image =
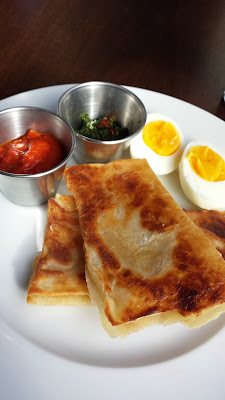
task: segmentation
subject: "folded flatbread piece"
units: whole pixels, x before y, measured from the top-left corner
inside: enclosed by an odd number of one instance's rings
[[[94,164],[73,166],[66,169],[65,175],[69,191],[74,195],[78,210],[86,258],[86,278],[91,298],[98,305],[103,325],[109,335],[125,337],[130,333],[156,323],[168,324],[180,321],[191,327],[197,327],[215,318],[225,310],[225,262],[212,243],[176,203],[160,182],[149,166],[146,160],[119,160],[108,164]]]
[[[86,283],[85,274],[85,261],[83,249],[83,241],[80,230],[78,214],[74,198],[71,196],[61,196],[57,194],[55,199],[51,198],[48,203],[48,215],[42,254],[35,259],[33,276],[31,278],[26,302],[39,305],[83,305],[90,304],[90,299]]]
[[[185,210],[186,214],[191,218],[194,223],[201,228],[204,233],[211,241],[217,249],[221,254],[224,260],[225,258],[225,211],[205,210]]]

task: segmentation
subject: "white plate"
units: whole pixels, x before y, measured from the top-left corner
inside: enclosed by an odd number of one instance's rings
[[[138,398],[171,399],[177,398],[188,399],[222,399],[225,395],[225,383],[224,379],[225,361],[224,353],[225,339],[225,315],[197,330],[191,330],[179,324],[167,327],[152,327],[131,335],[126,340],[109,338],[102,328],[96,307],[39,307],[26,304],[27,287],[32,270],[32,263],[37,251],[41,250],[46,219],[46,205],[40,207],[26,208],[12,204],[0,193],[1,222],[0,227],[1,250],[0,285],[0,398],[5,400],[12,399],[22,400],[27,399],[72,399],[104,399]],[[186,143],[200,138],[225,148],[225,134],[223,121],[200,109],[184,102],[158,93],[136,88],[130,88],[144,103],[148,112],[160,112],[171,116],[182,128]],[[13,106],[30,105],[43,107],[55,112],[59,96],[73,85],[64,85],[40,89],[20,94],[1,101],[0,110]],[[161,177],[162,182],[182,207],[194,208],[184,196],[180,188],[177,171],[166,177]],[[66,192],[64,181],[60,188],[61,193]]]

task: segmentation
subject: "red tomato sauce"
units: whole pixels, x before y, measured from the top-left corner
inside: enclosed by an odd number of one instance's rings
[[[47,171],[55,167],[63,161],[66,156],[66,153],[64,148],[60,141],[52,135],[48,134],[39,133],[33,130],[28,130],[27,133],[13,140],[0,145],[0,170],[3,171],[15,174],[35,174]]]

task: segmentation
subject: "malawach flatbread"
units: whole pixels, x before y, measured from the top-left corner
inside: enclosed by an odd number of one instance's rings
[[[211,241],[217,249],[221,254],[224,260],[225,258],[225,211],[207,210],[185,210],[186,214],[191,218],[194,223],[201,228],[204,233]]]
[[[91,298],[98,305],[103,326],[110,336],[125,336],[146,326],[158,323],[167,325],[179,321],[191,327],[198,327],[215,318],[225,310],[225,263],[221,255],[206,236],[188,217],[162,185],[145,160],[119,160],[108,164],[94,164],[73,166],[66,169],[65,174],[68,188],[75,198],[79,214],[81,230],[83,236],[86,261],[86,278]]]
[[[39,263],[40,255],[36,257],[34,265],[34,275],[31,282],[35,281],[29,288],[28,302],[35,304],[49,304],[53,305],[62,304],[70,304],[79,303],[79,295],[68,292],[68,281],[64,279],[64,273],[57,279],[51,280],[51,292],[41,289],[40,284],[43,280],[43,273],[44,269],[40,272],[42,264],[45,268],[49,263],[51,255],[48,253],[43,264],[43,258],[47,248],[43,249],[42,262]],[[66,221],[70,220],[75,226],[78,231],[81,256],[81,262],[78,264],[82,265],[82,278],[81,287],[84,293],[88,295],[86,288],[86,281],[83,274],[84,270],[83,240],[80,233],[80,228],[78,220],[78,213],[73,196],[61,196],[57,194],[55,199],[49,200],[48,219],[46,230],[46,237],[45,242],[55,243],[54,230],[55,225],[60,224],[60,229],[64,236],[66,231],[70,235],[68,230]],[[200,227],[225,259],[225,212],[220,212],[212,210],[184,210],[189,217]],[[85,303],[89,304],[89,299],[84,298],[82,294],[81,301]],[[51,254],[54,252],[54,245],[50,244],[51,250]],[[77,272],[77,266],[73,263],[74,272]],[[76,285],[80,286],[79,281],[76,281]],[[58,292],[57,296],[52,294]],[[52,218],[55,213],[56,218]],[[74,213],[75,215],[75,219],[73,219]]]
[[[27,298],[27,302],[38,305],[85,305],[90,304],[90,299],[86,283],[85,274],[85,261],[83,249],[83,241],[80,230],[78,214],[74,198],[71,196],[62,196],[57,194],[55,198],[51,198],[48,203],[48,214],[43,247],[41,254],[35,259],[34,266],[34,271],[30,281]]]

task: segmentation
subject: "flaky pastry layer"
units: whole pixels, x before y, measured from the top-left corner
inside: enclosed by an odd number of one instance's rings
[[[90,304],[90,298],[86,284],[85,273],[85,261],[83,249],[83,240],[81,236],[78,214],[75,202],[73,196],[62,196],[57,194],[55,199],[51,198],[48,204],[48,215],[44,241],[42,252],[36,259],[34,263],[34,271],[30,281],[28,292],[27,301],[29,303],[41,305],[83,305]]]

